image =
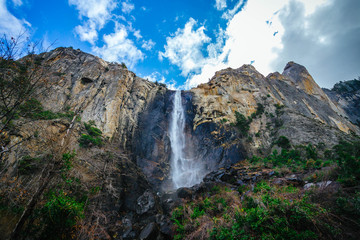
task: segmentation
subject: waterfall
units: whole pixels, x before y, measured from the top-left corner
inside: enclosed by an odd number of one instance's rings
[[[182,187],[190,187],[196,184],[201,182],[203,175],[201,164],[192,158],[192,153],[191,155],[190,150],[186,145],[185,124],[185,113],[184,108],[182,104],[181,91],[177,90],[175,93],[173,104],[173,110],[171,116],[170,129],[169,134],[172,152],[171,161],[171,174],[173,185],[175,189]]]

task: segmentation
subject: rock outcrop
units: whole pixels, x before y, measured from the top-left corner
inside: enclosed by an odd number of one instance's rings
[[[283,74],[273,73],[265,77],[261,74],[251,65],[245,65],[237,69],[227,69],[217,72],[213,78],[207,83],[190,90],[193,96],[194,114],[193,123],[194,131],[203,125],[216,123],[216,127],[212,131],[212,142],[219,138],[222,146],[230,147],[234,145],[239,146],[239,136],[228,142],[225,132],[235,133],[230,124],[236,122],[235,111],[239,112],[245,116],[252,118],[248,138],[241,141],[240,145],[245,146],[249,154],[258,154],[260,149],[264,152],[269,152],[275,140],[280,136],[287,136],[294,144],[321,143],[332,145],[351,131],[359,132],[358,128],[346,119],[344,111],[338,106],[333,103],[315,82],[304,67],[291,62],[286,66]],[[264,113],[259,116],[253,117],[259,106],[264,107]]]
[[[345,112],[350,121],[360,126],[360,80],[355,79],[348,81],[342,82],[335,84],[332,90],[327,89],[323,89],[324,91],[329,97],[332,101],[337,103]]]
[[[110,63],[92,55],[80,51],[69,48],[58,48],[50,52],[42,54],[43,64],[49,66],[52,71],[48,81],[55,84],[46,92],[50,93],[41,99],[45,109],[49,109],[53,111],[60,111],[66,108],[77,113],[85,123],[86,121],[93,120],[96,126],[100,128],[105,136],[120,141],[123,148],[129,148],[138,123],[138,117],[154,99],[158,92],[166,92],[165,87],[145,80],[136,76],[133,72],[129,71],[122,65],[115,63]]]

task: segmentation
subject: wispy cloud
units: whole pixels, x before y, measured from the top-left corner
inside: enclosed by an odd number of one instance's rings
[[[173,79],[172,79],[168,81],[166,79],[163,75],[156,71],[149,75],[143,76],[141,77],[149,81],[154,82],[165,84],[166,84],[167,88],[173,90],[177,89],[176,88],[176,81]]]
[[[221,10],[222,10],[227,7],[227,5],[226,0],[215,0],[215,8],[220,11]]]
[[[165,52],[159,52],[159,59],[166,58],[173,64],[177,65],[182,71],[181,75],[186,76],[192,71],[198,70],[203,66],[204,62],[204,57],[201,50],[204,44],[209,42],[210,38],[205,34],[205,27],[201,26],[197,29],[193,29],[197,23],[193,18],[190,18],[183,29],[178,28],[173,36],[166,38]]]
[[[140,32],[140,30],[135,30],[133,33],[137,40],[141,39],[142,37],[142,36]]]
[[[79,35],[80,40],[89,42],[92,46],[92,52],[108,61],[119,62],[125,62],[127,66],[131,68],[144,59],[144,54],[136,45],[136,43],[146,50],[149,50],[156,44],[151,40],[146,41],[141,35],[140,30],[133,28],[132,23],[133,19],[130,15],[130,20],[121,15],[117,15],[113,13],[116,9],[121,9],[122,13],[129,14],[135,9],[135,5],[128,0],[120,2],[114,0],[69,0],[69,5],[74,5],[79,12],[79,18],[83,21],[82,24],[75,27],[75,32]],[[99,37],[99,32],[110,22],[115,23],[114,31]],[[134,37],[136,41],[133,41]]]
[[[248,0],[240,0],[235,6],[233,9],[230,9],[223,13],[222,18],[229,20],[231,20],[238,11],[241,10],[242,7],[244,7],[247,1]]]
[[[360,16],[359,12],[360,8],[360,1],[337,0],[326,1],[322,0],[316,1],[292,1],[280,11],[279,20],[284,28],[284,33],[281,38],[282,44],[282,48],[278,48],[276,52],[280,57],[275,59],[272,64],[273,69],[282,69],[288,60],[292,60],[305,65],[314,78],[321,86],[330,88],[337,82],[341,80],[347,80],[355,78],[360,75]]]
[[[125,14],[129,14],[132,10],[133,11],[135,7],[134,4],[130,3],[126,1],[122,2],[122,12],[127,13]]]
[[[147,41],[143,41],[142,48],[149,51],[155,46],[155,41],[154,43],[151,39]]]
[[[335,25],[330,19],[325,16],[312,24],[306,16],[311,16],[320,10],[329,2],[324,0],[315,0],[311,1],[301,0],[297,1],[277,0],[270,1],[266,0],[260,0],[246,1],[240,0],[233,9],[227,11],[223,14],[223,18],[227,20],[227,26],[223,33],[219,30],[216,42],[211,43],[207,46],[208,56],[203,62],[205,62],[197,74],[190,74],[186,84],[187,88],[206,82],[214,75],[215,71],[228,67],[237,68],[244,64],[253,64],[261,73],[266,74],[276,71],[281,71],[287,61],[299,59],[300,56],[306,56],[307,60],[302,64],[307,64],[315,61],[310,59],[317,59],[319,55],[326,55],[327,51],[323,48],[323,53],[314,54],[317,44],[313,45],[308,41],[304,41],[304,38],[313,40],[323,44],[331,40],[330,35],[315,33],[311,34],[304,28],[320,29],[320,24],[323,30]],[[290,5],[303,5],[304,10],[302,15],[298,17],[299,11],[294,9],[289,10]],[[358,15],[354,14],[353,19],[347,26],[352,26],[354,31],[354,26],[360,22]],[[306,49],[314,49],[311,53],[305,54]],[[354,54],[358,48],[351,44]],[[359,61],[351,61],[355,63],[359,65]],[[329,11],[328,16],[334,16]],[[332,37],[336,36],[334,29]],[[339,22],[345,22],[338,18]],[[336,29],[340,32],[340,27]],[[321,68],[320,63],[317,67]],[[325,22],[330,23],[322,25]],[[223,44],[220,42],[223,38]],[[324,58],[322,64],[326,61]],[[339,0],[331,0],[334,2]]]
[[[94,46],[92,49],[94,53],[98,54],[101,57],[108,61],[121,62],[125,62],[131,69],[139,61],[144,60],[144,55],[135,45],[133,41],[128,38],[128,34],[127,30],[125,26],[117,22],[115,22],[114,32],[103,37],[104,45],[101,47]]]
[[[26,32],[26,36],[30,34],[25,30],[30,28],[31,24],[27,21],[24,19],[19,19],[9,12],[5,0],[0,0],[0,34],[5,34],[9,36],[17,36],[21,33],[22,33]],[[23,3],[20,1],[13,1],[13,5],[19,6]]]
[[[81,25],[79,25],[75,27],[75,30],[76,32],[79,36],[81,41],[87,41],[92,44],[95,44],[95,42],[98,38],[98,28],[95,22],[91,21],[89,21]]]
[[[105,25],[112,17],[112,12],[117,6],[116,0],[69,0],[69,5],[74,5],[79,12],[79,17],[83,20],[83,24],[76,27],[75,30],[78,35],[82,41],[87,41],[93,45],[98,38],[98,31],[102,29]]]

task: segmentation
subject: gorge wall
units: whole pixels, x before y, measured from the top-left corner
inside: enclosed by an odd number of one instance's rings
[[[249,64],[236,69],[219,70],[209,82],[182,93],[182,97],[186,115],[186,125],[185,130],[188,141],[187,147],[204,163],[205,169],[210,172],[220,167],[228,166],[254,154],[269,153],[278,136],[287,136],[294,144],[321,143],[332,145],[349,131],[358,132],[357,128],[345,118],[347,114],[337,101],[331,101],[303,66],[290,62],[285,68],[283,74],[275,73],[265,77]],[[80,51],[65,48],[61,48],[42,55],[45,64],[50,66],[52,70],[49,81],[57,82],[56,86],[52,88],[42,101],[45,108],[60,111],[66,107],[78,114],[84,122],[93,120],[95,124],[113,143],[117,143],[122,149],[131,153],[134,160],[155,187],[161,186],[161,182],[168,180],[170,169],[169,163],[171,150],[168,131],[170,116],[173,106],[174,93],[162,85],[153,83],[140,78],[120,65],[106,62],[98,58]],[[264,107],[264,113],[252,120],[248,137],[243,137],[232,124],[236,122],[235,111],[249,117],[255,113],[259,104]]]

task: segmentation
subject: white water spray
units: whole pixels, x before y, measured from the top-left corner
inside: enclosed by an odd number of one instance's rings
[[[191,155],[186,147],[185,126],[185,114],[184,109],[182,104],[181,91],[177,90],[174,97],[173,105],[173,109],[171,117],[170,133],[169,134],[171,145],[172,152],[171,161],[171,173],[173,184],[175,189],[182,187],[190,187],[201,182],[203,175],[201,164],[194,159],[189,157]]]

